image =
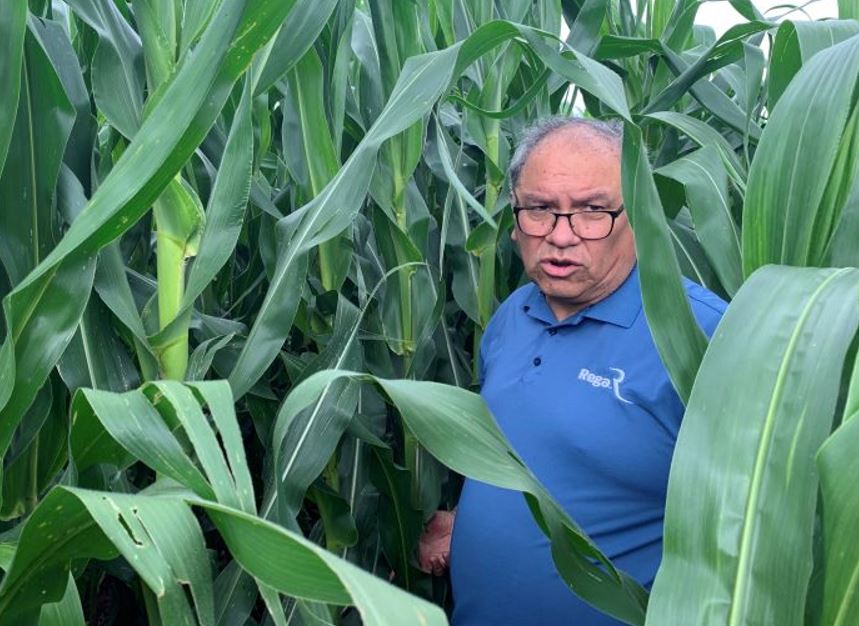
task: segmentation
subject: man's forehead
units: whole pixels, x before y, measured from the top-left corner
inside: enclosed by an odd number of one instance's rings
[[[591,188],[582,190],[567,190],[563,193],[564,199],[569,201],[574,204],[586,204],[602,202],[613,202],[617,190],[612,190],[604,188]],[[522,188],[520,184],[520,188],[516,190],[519,200],[540,201],[548,202],[558,200],[558,195],[557,191],[553,191],[543,190],[539,188]]]

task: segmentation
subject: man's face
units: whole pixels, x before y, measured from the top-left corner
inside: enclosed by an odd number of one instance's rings
[[[569,219],[559,218],[553,231],[544,237],[530,237],[514,226],[512,237],[518,244],[527,275],[540,287],[557,319],[563,319],[611,294],[627,277],[635,262],[634,238],[625,213],[620,214],[609,237],[599,240],[583,240],[571,230]],[[618,150],[606,140],[587,128],[558,130],[543,139],[532,151],[521,170],[513,202],[522,207],[545,207],[552,211],[566,213],[575,211],[600,209],[615,210],[622,205],[620,155]]]

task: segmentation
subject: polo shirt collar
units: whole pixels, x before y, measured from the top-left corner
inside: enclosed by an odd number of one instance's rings
[[[576,325],[584,318],[588,318],[609,323],[626,328],[631,327],[640,312],[642,306],[637,263],[621,286],[607,297],[561,321],[556,320],[543,294],[533,282],[530,291],[524,302],[523,311],[531,317],[553,326]]]

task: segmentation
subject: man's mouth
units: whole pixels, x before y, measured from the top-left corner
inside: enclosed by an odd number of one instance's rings
[[[572,274],[578,268],[582,265],[571,260],[563,259],[547,258],[540,261],[540,267],[547,276],[558,278],[563,278]]]

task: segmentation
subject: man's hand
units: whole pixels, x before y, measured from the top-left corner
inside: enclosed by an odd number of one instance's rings
[[[455,511],[438,510],[427,523],[419,541],[419,563],[422,570],[426,572],[430,572],[434,575],[439,576],[443,574],[449,565],[449,558],[451,535],[455,515]]]

